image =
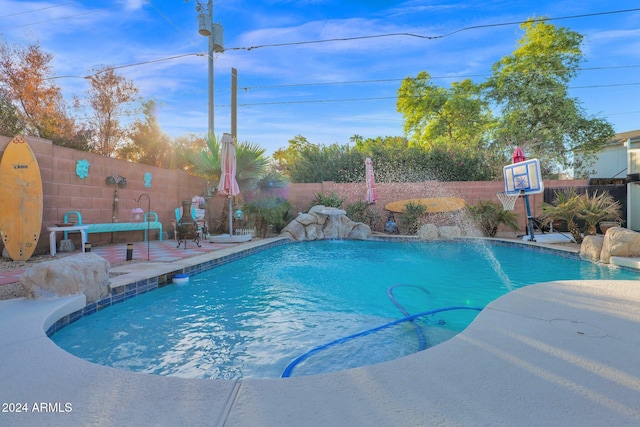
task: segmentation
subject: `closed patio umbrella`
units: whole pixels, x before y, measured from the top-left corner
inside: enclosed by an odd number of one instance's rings
[[[520,146],[516,146],[512,155],[512,160],[513,164],[522,162],[526,160],[526,157],[521,147]]]
[[[375,181],[372,161],[368,156],[365,161],[365,169],[366,185],[367,189],[365,199],[366,203],[372,204],[377,201],[377,195],[375,187]]]
[[[221,174],[218,186],[218,195],[229,198],[229,234],[233,236],[233,225],[232,204],[233,198],[240,193],[240,190],[236,178],[236,149],[235,142],[230,134],[224,133],[221,140]]]

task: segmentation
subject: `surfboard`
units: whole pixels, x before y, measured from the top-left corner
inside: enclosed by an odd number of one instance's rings
[[[20,136],[16,136],[10,141],[5,150],[0,161],[0,237],[9,256],[15,261],[26,261],[33,255],[38,242],[42,226],[43,202],[43,192],[41,176],[37,160],[33,151],[25,139]]]
[[[426,213],[437,213],[455,211],[464,208],[465,204],[464,200],[460,198],[450,197],[438,197],[436,198],[425,198],[409,199],[392,202],[385,205],[385,208],[390,211],[396,213],[404,213],[406,205],[410,203],[425,206],[426,210]]]

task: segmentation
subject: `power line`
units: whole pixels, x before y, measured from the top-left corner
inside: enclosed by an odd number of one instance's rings
[[[275,105],[302,104],[323,103],[346,102],[363,101],[380,100],[397,99],[399,96],[388,96],[386,97],[376,97],[354,98],[333,99],[313,100],[289,101],[257,102],[259,103],[241,103],[237,105],[241,106]],[[636,86],[640,85],[640,82],[634,82],[632,83],[606,84],[598,85],[573,86],[569,86],[568,89],[581,89],[604,88],[613,87],[632,86]],[[422,95],[416,95],[412,97],[422,97]],[[227,106],[226,104],[222,105],[219,105],[220,107]]]
[[[197,44],[197,43],[194,38],[187,34],[174,23],[155,6],[151,1],[152,0],[146,0],[147,3],[171,26],[177,31],[181,34],[192,43]]]
[[[44,7],[16,13],[5,15],[0,16],[0,19],[19,15],[24,14],[32,13],[44,10],[60,7],[68,5],[73,4],[73,2],[67,2],[69,3],[64,3],[62,4]]]
[[[28,24],[24,24],[10,27],[0,28],[0,32],[1,31],[25,27],[36,25],[43,24],[55,21],[67,19],[90,14],[95,13],[100,11],[100,9],[93,10],[77,14],[56,18],[52,18],[48,20],[36,22]]]
[[[518,21],[480,25],[465,27],[442,35],[428,36],[407,32],[389,33],[374,35],[338,38],[292,42],[258,45],[247,47],[238,47],[228,48],[224,50],[245,50],[249,51],[261,48],[272,47],[279,47],[301,45],[325,43],[343,41],[349,41],[390,37],[410,37],[431,40],[441,39],[461,32],[477,29],[498,27],[503,26],[519,25],[529,22],[541,22],[574,19],[589,17],[631,12],[640,11],[640,8],[629,9],[567,16],[552,18],[545,18],[529,19],[522,21]]]
[[[359,80],[349,81],[327,82],[314,82],[298,83],[274,85],[259,85],[242,87],[240,88],[246,92],[250,90],[259,89],[281,88],[292,87],[321,86],[355,84],[383,83],[392,82],[397,82],[405,80],[405,78],[391,78],[387,79]],[[639,65],[617,66],[580,68],[580,71],[607,70],[612,69],[640,68],[640,63]],[[469,74],[465,75],[457,75],[435,76],[431,76],[431,79],[449,79],[460,78],[483,77],[490,75],[491,74]]]
[[[193,53],[188,53],[171,56],[153,60],[149,60],[136,63],[127,64],[118,66],[107,67],[91,75],[83,76],[56,76],[43,79],[44,80],[52,80],[64,78],[88,78],[108,71],[131,67],[161,62],[167,61],[184,57],[189,56],[205,56],[209,55],[205,52],[197,52]]]

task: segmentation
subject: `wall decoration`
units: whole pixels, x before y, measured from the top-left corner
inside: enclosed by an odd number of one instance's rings
[[[80,160],[77,160],[76,167],[76,174],[79,178],[83,179],[87,177],[88,175],[89,168],[90,164],[89,164],[88,160],[84,159]]]
[[[152,178],[152,174],[149,172],[145,172],[144,177],[144,186],[147,187],[151,187]]]

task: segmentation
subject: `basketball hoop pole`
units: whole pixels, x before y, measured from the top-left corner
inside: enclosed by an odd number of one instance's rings
[[[539,159],[524,160],[515,162],[516,157],[514,152],[514,164],[503,166],[503,173],[505,184],[505,192],[508,194],[518,194],[523,196],[526,208],[527,222],[529,229],[529,241],[535,241],[535,237],[533,228],[534,222],[531,211],[529,195],[542,193],[544,190],[544,184],[541,178]]]
[[[523,194],[526,210],[529,232],[529,241],[531,241],[535,242],[535,238],[533,226],[533,218],[531,214],[529,199],[529,196],[527,194]]]

